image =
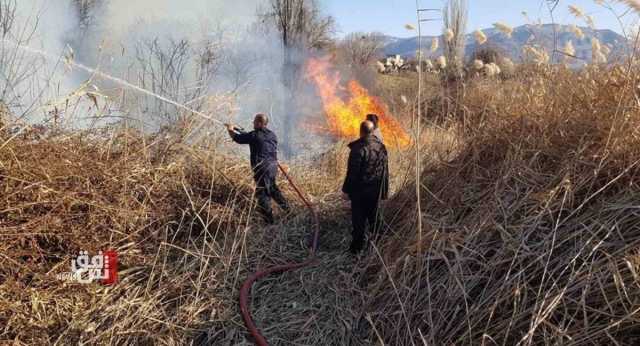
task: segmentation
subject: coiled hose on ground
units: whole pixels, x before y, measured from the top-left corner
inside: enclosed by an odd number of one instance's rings
[[[252,319],[249,304],[250,292],[253,284],[257,281],[272,274],[281,273],[298,269],[308,266],[314,261],[318,244],[319,232],[320,229],[318,215],[316,210],[295,183],[280,163],[278,163],[278,167],[305,205],[310,211],[312,215],[314,224],[314,232],[309,258],[303,262],[296,263],[292,263],[270,267],[256,272],[252,274],[246,279],[241,288],[239,300],[241,313],[247,329],[254,339],[255,344],[261,346],[267,346],[268,343],[265,337],[261,335]]]

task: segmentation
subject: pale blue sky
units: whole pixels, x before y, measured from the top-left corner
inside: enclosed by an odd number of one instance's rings
[[[347,33],[357,31],[378,31],[389,35],[401,37],[416,36],[415,32],[409,32],[403,26],[408,23],[416,24],[416,0],[320,0],[321,5],[326,13],[334,17],[338,25],[338,35],[342,36]],[[541,18],[543,22],[551,22],[545,0],[469,0],[469,19],[468,30],[491,27],[494,22],[502,21],[514,27],[527,23],[521,11],[526,11],[533,22]],[[609,11],[596,4],[593,0],[561,0],[554,14],[557,23],[573,23],[583,26],[587,26],[583,20],[578,20],[568,12],[568,5],[575,5],[583,9],[586,14],[594,16],[596,28],[601,29],[606,28],[621,32],[620,27],[614,15]],[[423,30],[425,35],[439,34],[442,30],[442,22],[423,24]],[[442,8],[445,0],[419,0],[420,6],[424,8]],[[625,17],[625,21],[629,24],[637,20],[638,14],[631,12]],[[621,5],[612,5],[620,14],[627,9]]]

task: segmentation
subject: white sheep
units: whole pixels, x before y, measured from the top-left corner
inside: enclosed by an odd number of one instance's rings
[[[485,64],[484,69],[485,75],[488,77],[493,77],[499,75],[501,72],[501,70],[499,66],[494,63],[488,63],[490,64]]]

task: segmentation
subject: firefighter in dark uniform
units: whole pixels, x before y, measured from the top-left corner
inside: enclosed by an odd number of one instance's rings
[[[365,231],[368,223],[371,233],[377,233],[381,225],[378,215],[378,207],[381,200],[387,199],[389,182],[388,171],[388,160],[386,146],[374,135],[375,125],[370,121],[366,121],[361,124],[360,131],[360,139],[349,144],[350,151],[347,172],[343,187],[344,199],[348,198],[351,202],[353,230],[352,235],[352,242],[350,248],[351,253],[356,254],[363,249],[365,242]]]
[[[234,142],[241,144],[248,144],[250,149],[250,161],[256,185],[256,196],[258,203],[258,208],[267,223],[274,224],[274,219],[271,204],[271,199],[275,200],[286,213],[290,208],[288,202],[285,198],[276,184],[277,169],[277,138],[275,134],[267,128],[268,118],[265,114],[260,113],[255,115],[254,122],[254,131],[248,132],[244,132],[239,128],[232,124],[225,124],[230,135]]]

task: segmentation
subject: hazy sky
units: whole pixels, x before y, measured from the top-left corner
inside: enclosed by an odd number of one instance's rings
[[[402,37],[415,36],[414,32],[407,31],[403,26],[408,23],[416,24],[416,0],[321,0],[320,2],[327,13],[335,17],[338,25],[339,36],[356,31],[377,31],[394,36]],[[551,22],[545,1],[541,0],[469,0],[469,30],[491,27],[494,22],[502,21],[514,27],[527,22],[521,11],[526,11],[531,19],[535,21],[541,19],[545,22]],[[606,28],[621,32],[620,27],[614,15],[609,11],[596,4],[593,0],[561,0],[554,14],[557,23],[573,23],[586,26],[583,20],[578,20],[568,12],[568,5],[576,5],[595,18],[596,27],[600,29]],[[423,23],[423,30],[425,35],[439,34],[442,30],[442,22]],[[419,0],[420,8],[442,8],[445,0]],[[631,12],[625,17],[625,21],[629,23],[638,19],[638,14]],[[627,9],[621,5],[612,5],[620,14]]]

